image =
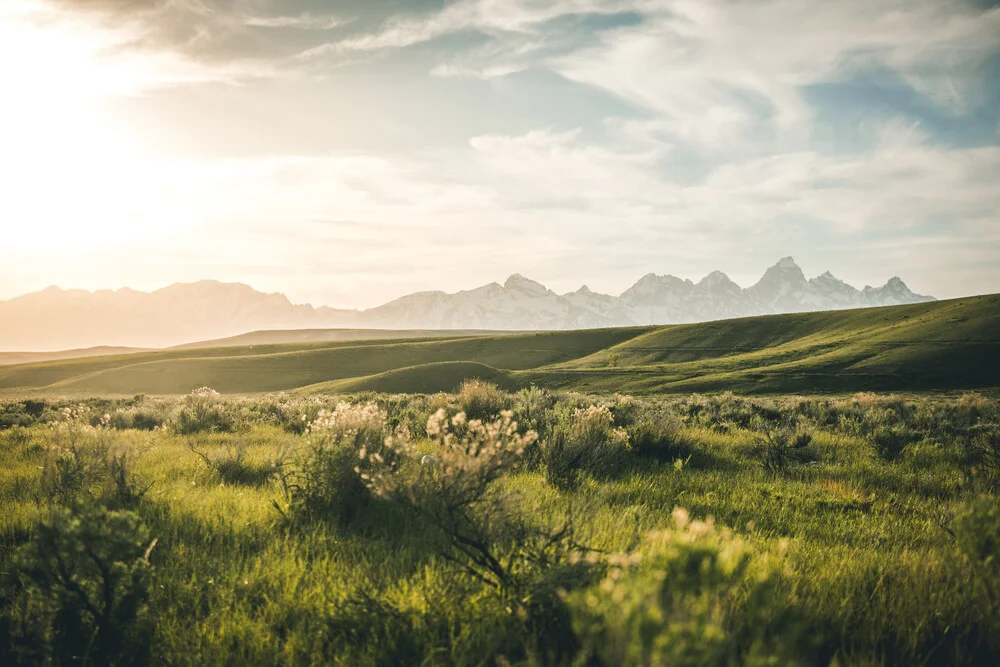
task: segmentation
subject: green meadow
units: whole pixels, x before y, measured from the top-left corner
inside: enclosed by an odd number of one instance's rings
[[[170,350],[0,366],[0,665],[995,665],[1000,657],[1000,402],[997,396],[1000,297],[989,296],[892,308],[763,317],[692,325],[534,334],[423,336],[362,340],[312,340]]]
[[[342,332],[349,339],[285,343],[293,334],[268,331],[229,342],[254,342],[220,347],[187,346],[167,350],[0,366],[0,393],[61,396],[156,394],[180,396],[204,385],[230,395],[290,391],[372,391],[429,393],[454,390],[464,379],[486,378],[508,388],[542,387],[593,392],[668,393],[733,391],[739,393],[840,393],[858,391],[937,391],[995,387],[1000,366],[1000,296],[993,295],[907,306],[756,317],[688,325],[518,334],[473,334],[467,331],[427,338],[427,332],[398,332],[399,338],[352,339],[357,332]]]

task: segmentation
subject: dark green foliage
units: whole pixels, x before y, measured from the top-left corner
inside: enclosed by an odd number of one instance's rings
[[[995,497],[984,497],[974,499],[957,519],[955,530],[956,542],[961,552],[972,563],[976,584],[982,587],[995,609],[1000,613],[1000,505]],[[996,649],[1000,650],[1000,638],[995,638]]]
[[[784,472],[791,463],[807,460],[808,456],[803,450],[812,442],[812,436],[807,432],[794,430],[788,427],[776,430],[762,430],[756,437],[756,441],[749,451],[751,457],[755,460],[767,471],[773,473]]]
[[[684,460],[692,455],[692,447],[684,439],[678,423],[671,416],[665,416],[661,418],[644,417],[630,426],[627,430],[632,449],[637,456],[671,463],[677,460]]]
[[[979,430],[973,435],[970,449],[971,461],[974,470],[987,488],[997,490],[1000,485],[1000,425],[988,425],[987,427]]]
[[[0,430],[6,429],[18,426],[23,427],[27,427],[32,425],[38,421],[42,416],[46,407],[45,401],[25,400],[18,402],[12,402],[4,404],[0,404]]]
[[[638,400],[630,396],[617,395],[614,402],[609,406],[609,410],[612,416],[614,425],[620,427],[628,427],[635,423],[642,411],[642,403]]]
[[[885,461],[896,461],[905,447],[916,439],[916,434],[903,427],[895,425],[893,426],[878,426],[869,433],[869,440],[876,454]]]
[[[18,580],[23,588],[14,603],[13,614],[19,621],[14,652],[26,662],[62,665],[142,665],[148,662],[149,634],[143,623],[150,576],[148,555],[154,544],[136,515],[130,512],[113,512],[92,504],[80,504],[69,508],[57,507],[37,525],[35,540],[21,549],[15,562]]]

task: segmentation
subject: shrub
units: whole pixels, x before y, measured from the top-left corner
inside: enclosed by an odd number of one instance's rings
[[[392,459],[368,453],[369,472],[360,474],[362,479],[380,497],[403,504],[419,513],[438,531],[442,543],[439,554],[478,580],[500,591],[510,592],[523,590],[524,571],[532,564],[543,564],[562,559],[573,533],[569,525],[554,534],[545,534],[531,529],[511,514],[509,504],[502,494],[492,493],[492,484],[506,473],[517,468],[524,450],[536,437],[532,431],[520,436],[510,411],[504,411],[499,420],[489,423],[467,419],[463,412],[449,419],[443,407],[428,419],[427,432],[436,445],[434,462],[425,462],[413,442],[404,435],[388,439],[387,446],[394,455]]]
[[[689,444],[683,441],[678,424],[668,418],[664,417],[659,419],[645,418],[630,426],[627,430],[632,449],[638,456],[666,462],[672,462],[679,459],[683,460],[691,454],[691,448]]]
[[[309,447],[298,477],[290,486],[290,505],[294,513],[301,517],[318,518],[344,526],[349,525],[372,498],[365,481],[370,467],[392,461],[385,447],[386,430],[385,413],[373,404],[350,404],[342,401],[332,412],[322,410],[309,427]]]
[[[133,408],[120,409],[110,413],[108,424],[111,428],[121,430],[132,429],[137,430],[152,431],[162,427],[167,423],[167,417],[164,411],[145,408],[131,407]]]
[[[761,639],[767,631],[774,631],[773,618],[783,616],[788,620],[792,614],[781,614],[780,603],[768,594],[780,577],[780,562],[754,554],[750,548],[729,531],[716,528],[712,520],[692,522],[685,510],[674,509],[674,529],[651,533],[635,552],[609,557],[607,575],[598,585],[567,595],[576,630],[584,645],[574,664],[617,665],[676,665],[793,664],[793,647],[768,645]],[[755,636],[743,637],[734,632],[737,618],[743,615],[768,617],[772,624],[742,620],[738,625],[751,626]],[[739,595],[751,604],[737,605]],[[785,637],[794,635],[788,627]]]
[[[988,489],[996,489],[1000,484],[1000,429],[994,427],[982,430],[973,437],[970,450],[973,464],[981,479]]]
[[[202,432],[232,432],[235,428],[235,420],[227,411],[218,392],[205,386],[194,391],[184,399],[184,403],[173,419],[173,426],[177,433],[187,435]]]
[[[85,422],[87,411],[64,409],[64,421],[51,426],[53,444],[47,448],[42,468],[41,493],[46,500],[69,505],[83,498],[112,507],[129,507],[135,505],[148,491],[151,485],[140,482],[133,473],[135,453],[124,447],[115,446],[111,439],[111,432],[103,427],[92,427]]]
[[[495,385],[481,380],[474,379],[465,381],[458,392],[457,401],[461,409],[470,420],[484,420],[497,418],[501,412],[507,409],[511,402],[511,396]]]
[[[285,466],[286,452],[281,450],[270,461],[262,461],[248,458],[246,442],[240,439],[233,443],[227,443],[221,451],[207,453],[198,448],[194,442],[188,442],[188,448],[204,461],[208,468],[214,472],[224,484],[259,487],[264,485],[272,478],[280,474]]]
[[[625,429],[613,428],[613,416],[607,407],[591,406],[575,410],[569,423],[559,424],[542,447],[542,454],[546,469],[546,480],[557,488],[568,490],[575,488],[579,483],[580,473],[585,471],[600,474],[610,474],[622,461],[624,454],[629,450],[629,438]]]
[[[91,503],[67,508],[56,508],[37,526],[35,539],[19,551],[15,563],[17,576],[22,586],[18,608],[26,617],[21,627],[35,637],[22,637],[21,646],[26,660],[62,664],[147,664],[148,633],[141,624],[148,588],[150,569],[148,557],[154,545],[135,514],[128,512],[112,512]]]
[[[545,433],[549,426],[549,419],[552,409],[556,403],[556,398],[550,391],[532,386],[526,389],[522,389],[514,395],[513,416],[521,428],[528,430],[533,430],[541,436]]]
[[[614,425],[623,427],[632,425],[639,416],[642,406],[641,402],[633,397],[626,395],[616,394],[614,403],[609,406],[609,410],[613,418]]]
[[[985,421],[996,419],[998,414],[996,402],[976,393],[963,393],[954,405],[955,420],[958,426],[970,427]]]
[[[14,426],[5,433],[4,441],[10,446],[15,447],[21,447],[29,443],[32,439],[31,432],[26,428],[19,426]]]
[[[889,462],[897,460],[905,447],[916,440],[919,436],[902,425],[879,425],[872,429],[868,436],[868,440],[876,454],[882,459]]]
[[[762,465],[765,470],[772,473],[785,471],[792,462],[804,460],[804,449],[812,442],[812,435],[802,430],[797,431],[787,427],[776,430],[764,430],[757,434],[756,441],[750,449],[750,454],[752,458]]]

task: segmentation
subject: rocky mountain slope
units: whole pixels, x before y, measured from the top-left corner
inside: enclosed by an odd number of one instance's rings
[[[758,282],[745,290],[718,270],[696,282],[667,275],[647,274],[619,296],[595,293],[585,286],[574,292],[558,294],[538,283],[515,273],[505,281],[455,293],[418,292],[362,312],[292,304],[283,294],[264,294],[244,285],[208,281],[174,285],[149,293],[125,289],[92,292],[51,288],[0,303],[0,350],[48,350],[108,345],[157,347],[236,335],[255,330],[342,327],[431,329],[548,330],[698,322],[754,315],[917,303],[934,299],[911,292],[899,277],[893,277],[883,286],[857,289],[827,273],[808,280],[793,259],[788,256],[769,268]]]

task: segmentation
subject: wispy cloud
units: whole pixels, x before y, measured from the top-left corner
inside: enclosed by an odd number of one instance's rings
[[[307,13],[296,15],[244,16],[243,24],[250,27],[267,28],[291,28],[307,30],[318,30],[322,31],[331,30],[349,24],[353,19],[345,19],[334,16],[318,16]]]

